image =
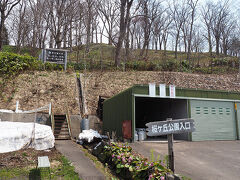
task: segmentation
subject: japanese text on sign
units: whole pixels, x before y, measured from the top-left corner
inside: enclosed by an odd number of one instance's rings
[[[182,122],[178,123],[179,122],[175,123],[165,124],[161,126],[159,125],[152,125],[152,131],[153,133],[170,132],[182,130],[189,130],[191,129],[190,124],[190,122],[186,122],[184,123]]]
[[[193,119],[181,119],[177,120],[169,121],[165,121],[151,122],[146,124],[148,133],[146,134],[149,136],[155,136],[171,134],[175,134],[188,132],[192,132],[195,130],[194,123]]]

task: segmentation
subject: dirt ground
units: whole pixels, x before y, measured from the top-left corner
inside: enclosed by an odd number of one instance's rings
[[[66,114],[66,108],[65,104],[68,104],[70,113],[73,114],[79,114],[78,101],[76,98],[78,93],[76,87],[76,77],[75,73],[68,73],[56,71],[51,72],[41,71],[37,71],[33,72],[29,72],[24,74],[19,75],[18,77],[14,79],[5,86],[3,90],[2,96],[0,96],[0,109],[6,109],[15,110],[16,106],[16,101],[19,100],[19,110],[30,110],[47,105],[51,102],[52,104],[53,110],[55,114]]]
[[[48,156],[50,161],[50,162],[54,162],[54,160],[58,160],[61,156],[61,155],[54,147],[53,149],[45,151],[39,151],[32,149],[26,149],[12,152],[6,153],[0,153],[0,170],[3,168],[13,168],[17,167],[22,168],[20,167],[35,166],[35,167],[37,166],[37,162],[38,156]]]
[[[84,79],[82,83],[85,85],[84,91],[85,91],[87,107],[88,107],[89,114],[96,114],[97,105],[99,96],[106,96],[110,97],[117,94],[122,91],[136,84],[143,84],[154,83],[158,84],[163,83],[167,85],[172,84],[176,85],[177,87],[188,88],[208,89],[230,91],[240,91],[240,77],[236,74],[229,74],[219,75],[211,74],[213,75],[195,74],[175,72],[165,72],[143,71],[138,71],[120,72],[114,71],[116,72],[90,72],[84,73]]]

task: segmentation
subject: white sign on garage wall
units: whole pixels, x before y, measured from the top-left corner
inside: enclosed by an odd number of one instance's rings
[[[169,94],[170,98],[175,98],[176,96],[176,90],[174,85],[169,85]]]
[[[160,92],[159,93],[160,97],[166,97],[166,85],[164,84],[159,84],[159,88]]]
[[[156,95],[156,85],[153,83],[149,83],[149,96],[151,97],[155,97]]]

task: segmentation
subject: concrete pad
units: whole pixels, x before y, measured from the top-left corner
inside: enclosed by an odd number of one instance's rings
[[[174,143],[175,169],[175,173],[183,175],[193,179],[194,180],[204,180],[208,179],[213,180],[223,180],[230,179],[235,180],[240,179],[240,141],[215,141],[193,142],[183,141],[181,142]],[[154,150],[154,155],[156,158],[159,154],[162,160],[168,153],[168,147],[167,143],[161,143],[145,142],[143,143],[139,142],[130,144],[133,149],[146,157],[151,158],[151,150]]]
[[[56,149],[60,152],[66,157],[70,160],[75,168],[75,171],[79,174],[79,178],[85,180],[104,180],[105,178],[105,176],[96,168],[94,164],[89,158],[85,156],[83,151],[80,149],[79,145],[70,140],[68,140],[60,141],[60,140],[55,142]]]

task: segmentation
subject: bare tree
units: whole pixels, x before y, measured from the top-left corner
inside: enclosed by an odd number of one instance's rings
[[[212,41],[212,33],[211,29],[213,21],[213,14],[212,10],[213,8],[213,4],[209,3],[205,4],[207,5],[202,6],[201,13],[203,20],[207,33],[207,35],[202,35],[207,39],[208,43],[209,51],[210,56],[212,56],[212,50],[213,46]]]
[[[127,24],[129,20],[130,16],[130,9],[132,5],[133,1],[134,0],[121,0],[120,7],[120,27],[118,40],[115,53],[115,64],[116,66],[120,66],[120,53],[125,36],[126,32]]]
[[[144,56],[143,55],[146,57],[148,53],[150,38],[152,27],[153,24],[159,15],[160,14],[159,12],[160,2],[156,0],[142,0],[141,3],[143,19],[142,19],[144,23],[143,22],[144,34],[144,41],[142,49],[140,53],[140,56]],[[145,52],[145,56],[144,53],[144,51]],[[145,51],[146,50],[146,53]]]
[[[189,31],[188,44],[187,59],[189,63],[190,66],[190,58],[192,42],[193,27],[195,19],[196,12],[196,8],[198,1],[199,0],[188,0],[188,2],[187,3],[190,8],[190,27]]]
[[[183,25],[186,20],[188,13],[185,1],[184,0],[181,4],[177,4],[176,1],[173,1],[173,5],[171,5],[170,3],[169,8],[171,12],[171,17],[173,20],[174,30],[173,35],[174,33],[175,43],[175,57],[177,60],[177,51],[179,42],[180,34],[181,30]]]
[[[221,28],[221,35],[222,33],[221,38],[223,54],[226,56],[227,54],[228,49],[229,51],[230,46],[231,38],[235,36],[235,33],[238,33],[235,31],[236,27],[236,21],[233,19],[236,19],[232,16],[227,17],[224,23],[222,23],[220,30]]]
[[[0,24],[0,50],[2,49],[3,39],[3,33],[5,25],[4,26],[5,22],[5,21],[8,17],[13,8],[19,4],[20,2],[20,0],[1,0],[0,3],[0,17],[1,15]]]
[[[77,14],[77,0],[59,0],[55,1],[47,0],[46,5],[49,7],[47,12],[45,12],[50,14],[49,21],[50,21],[49,25],[49,28],[51,35],[55,41],[55,44],[57,48],[60,48],[65,37],[70,27],[69,25],[73,20],[73,16]]]
[[[92,22],[93,22],[94,11],[95,5],[94,7],[95,1],[89,0],[85,0],[84,4],[85,6],[85,16],[86,32],[86,48],[85,50],[87,54],[89,52],[89,48],[91,37]]]
[[[212,7],[214,8],[212,9],[213,15],[213,20],[211,26],[212,32],[214,36],[216,44],[216,55],[219,55],[220,42],[221,34],[221,29],[222,25],[225,21],[226,19],[229,15],[229,10],[228,1],[226,1],[222,4],[221,2],[218,2],[218,4]]]
[[[106,32],[107,32],[108,38],[108,44],[111,45],[113,44],[113,36],[114,27],[118,26],[117,25],[117,18],[119,17],[118,15],[119,3],[115,0],[114,1],[110,0],[99,0],[98,7],[99,12],[99,16],[103,24],[103,26]]]

